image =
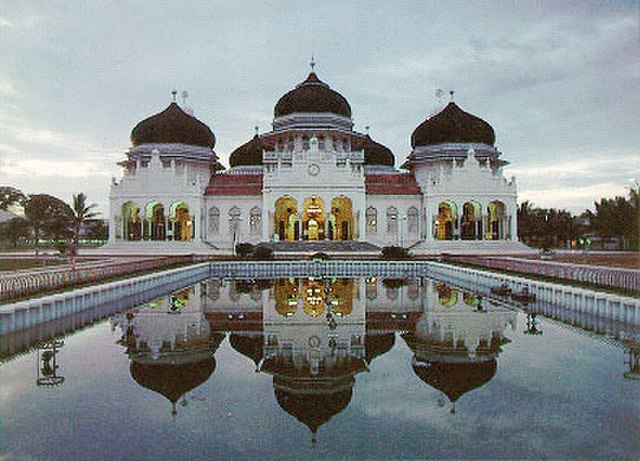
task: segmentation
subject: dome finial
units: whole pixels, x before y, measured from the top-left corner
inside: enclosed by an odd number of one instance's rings
[[[314,70],[316,63],[314,59],[314,55],[312,54],[310,63],[311,71],[314,72]]]
[[[367,136],[370,134],[370,126],[368,125],[366,125],[365,128]]]
[[[454,100],[454,95],[455,91],[454,90],[450,90],[449,92],[450,96],[450,101],[453,102]]]
[[[174,102],[175,104],[177,95],[177,90],[174,88],[171,93],[172,95],[172,102]]]
[[[259,134],[259,128],[256,124],[256,126],[254,126],[255,134],[257,137]]]

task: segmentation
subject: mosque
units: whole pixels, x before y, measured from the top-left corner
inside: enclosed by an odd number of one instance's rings
[[[517,241],[517,194],[515,180],[504,178],[503,167],[508,164],[495,146],[495,132],[489,123],[462,110],[452,99],[442,110],[419,124],[411,135],[411,151],[398,169],[392,151],[366,134],[355,131],[351,107],[346,98],[317,77],[312,60],[310,75],[276,102],[271,132],[259,133],[229,154],[229,168],[221,164],[215,150],[216,137],[210,128],[194,116],[191,110],[174,99],[165,110],[138,123],[131,132],[131,147],[121,163],[124,173],[120,180],[113,179],[110,194],[110,233],[107,248],[113,251],[173,253],[232,253],[237,243],[268,244],[275,250],[328,250],[377,251],[384,246],[403,246],[415,254],[462,253],[511,253],[527,251],[527,247]]]

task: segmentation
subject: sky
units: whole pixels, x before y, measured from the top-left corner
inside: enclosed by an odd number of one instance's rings
[[[217,139],[215,151],[226,166],[230,152],[253,136],[255,125],[262,131],[270,130],[276,101],[308,75],[311,56],[315,56],[317,75],[349,100],[357,132],[369,125],[371,137],[392,149],[399,167],[410,152],[410,133],[442,103],[436,96],[436,90],[453,91],[459,107],[490,122],[496,133],[496,145],[509,164],[504,175],[516,177],[520,201],[529,200],[534,206],[563,208],[579,214],[601,198],[625,195],[640,177],[640,49],[639,2],[633,1],[371,1],[125,1],[63,1],[1,0],[0,5],[0,184],[16,187],[29,194],[48,193],[71,203],[72,195],[84,191],[107,217],[110,180],[122,174],[117,162],[125,159],[132,128],[141,120],[165,109],[171,100],[171,90],[186,91],[196,117],[211,127]]]

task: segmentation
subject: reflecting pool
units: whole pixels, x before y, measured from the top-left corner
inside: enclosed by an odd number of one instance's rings
[[[640,458],[640,389],[637,334],[630,326],[583,319],[583,327],[556,321],[553,308],[539,310],[426,279],[334,278],[301,278],[270,280],[209,279],[137,306],[106,305],[87,313],[75,314],[0,338],[1,459],[241,459],[538,458]]]

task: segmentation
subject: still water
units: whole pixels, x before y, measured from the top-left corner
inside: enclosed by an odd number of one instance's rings
[[[349,279],[209,280],[135,307],[104,307],[93,321],[81,314],[2,338],[0,371],[1,459],[67,460],[72,459],[249,459],[532,458],[640,458],[640,387],[636,357],[625,339],[636,334],[622,325],[606,325],[606,334],[598,334],[545,317],[541,313],[425,279],[409,280]]]

